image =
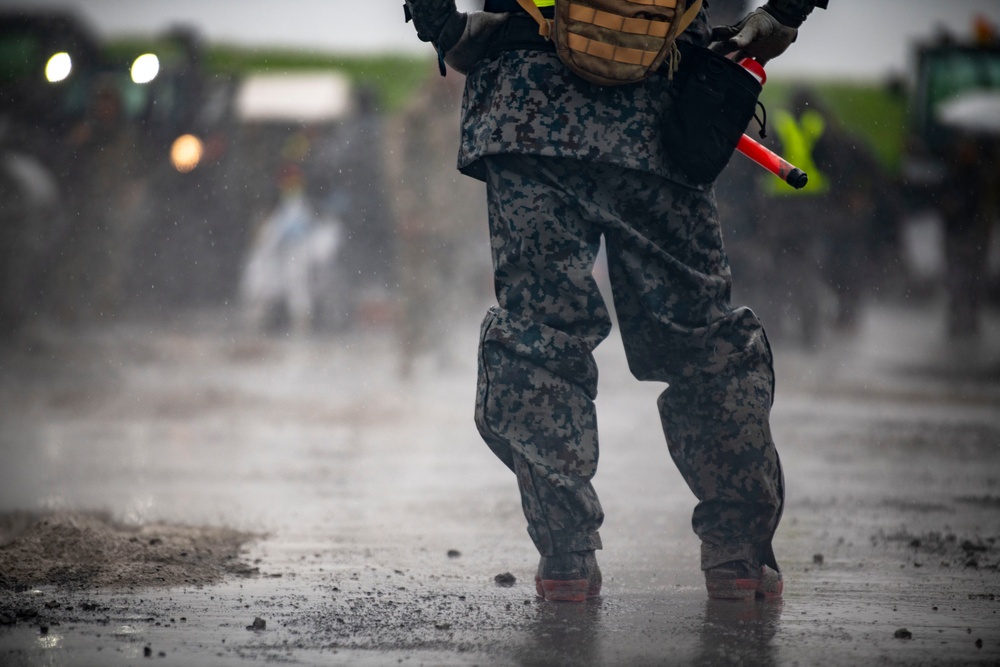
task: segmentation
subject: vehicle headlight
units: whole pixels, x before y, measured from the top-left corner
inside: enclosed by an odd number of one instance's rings
[[[148,53],[139,56],[133,63],[130,71],[133,82],[140,84],[150,83],[158,75],[160,67],[159,58],[154,54]]]
[[[72,70],[72,60],[69,54],[65,52],[59,52],[52,55],[47,62],[45,69],[45,75],[48,82],[53,83],[62,81],[69,77]]]
[[[182,173],[188,173],[195,169],[200,162],[204,152],[204,144],[199,138],[191,134],[184,134],[176,138],[171,147],[170,154],[171,161],[176,170]]]

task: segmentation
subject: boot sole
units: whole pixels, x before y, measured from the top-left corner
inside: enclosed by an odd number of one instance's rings
[[[589,598],[598,597],[600,593],[600,584],[591,587],[589,580],[585,579],[573,580],[544,580],[536,575],[535,579],[536,587],[536,595],[546,601],[567,602],[584,602]]]

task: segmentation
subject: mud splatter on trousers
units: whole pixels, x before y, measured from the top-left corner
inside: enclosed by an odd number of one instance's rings
[[[734,560],[773,561],[770,544],[784,505],[781,466],[768,426],[774,386],[771,351],[761,324],[752,311],[730,306],[731,279],[712,192],[691,191],[653,174],[571,159],[508,154],[486,158],[489,214],[497,306],[490,309],[482,323],[476,415],[477,427],[491,449],[516,474],[529,533],[541,555],[601,548],[599,529],[605,517],[592,483],[598,464],[598,433],[595,406],[598,372],[592,351],[610,333],[612,321],[592,273],[602,235],[607,249],[609,278],[629,368],[636,379],[668,383],[657,403],[670,454],[699,502],[693,513],[693,529],[702,541],[702,568]]]

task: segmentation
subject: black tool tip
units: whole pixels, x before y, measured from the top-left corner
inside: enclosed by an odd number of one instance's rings
[[[788,175],[786,178],[786,182],[797,189],[803,189],[808,182],[808,175],[798,168],[794,168]]]

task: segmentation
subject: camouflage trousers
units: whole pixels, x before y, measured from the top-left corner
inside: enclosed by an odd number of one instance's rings
[[[482,323],[476,414],[477,428],[494,453],[516,474],[529,533],[541,555],[601,548],[599,529],[605,516],[591,482],[598,465],[598,433],[595,406],[598,372],[592,351],[611,332],[612,320],[592,274],[602,235],[605,241],[612,293],[630,370],[637,379],[669,384],[657,402],[670,454],[698,500],[692,526],[702,542],[703,569],[734,560],[756,560],[776,566],[770,544],[784,505],[781,466],[768,426],[773,394],[772,356],[762,326],[751,310],[730,307],[731,279],[712,192],[689,190],[647,173],[570,159],[506,154],[486,158],[489,216],[497,301]]]

